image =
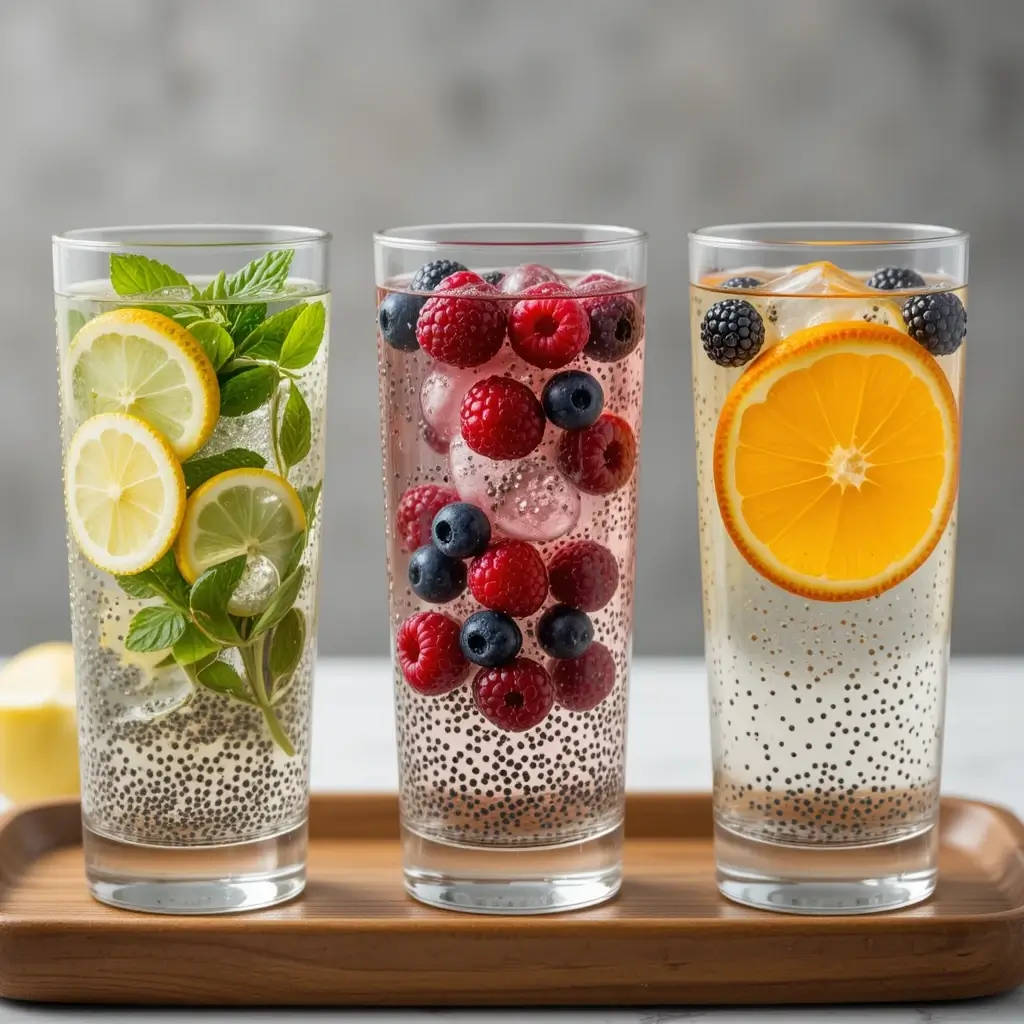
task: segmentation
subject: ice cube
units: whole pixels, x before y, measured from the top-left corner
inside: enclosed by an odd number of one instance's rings
[[[257,554],[250,557],[247,561],[239,581],[227,604],[227,609],[232,615],[249,616],[258,614],[266,608],[281,582],[277,567],[269,558],[262,554]]]
[[[906,328],[899,305],[893,301],[867,297],[817,300],[813,298],[788,297],[774,300],[767,307],[767,319],[769,328],[773,327],[779,338],[785,338],[801,329],[825,323],[860,321],[883,324],[904,332]]]
[[[827,260],[801,266],[769,281],[758,290],[783,295],[849,295],[864,296],[868,290],[865,283]]]
[[[464,370],[447,366],[432,371],[422,382],[420,396],[421,409],[424,420],[441,442],[449,442],[459,429],[459,417],[462,400],[469,388],[480,377],[474,369]]]
[[[475,504],[486,512],[494,528],[511,537],[536,542],[555,540],[571,531],[580,520],[581,502],[579,491],[556,467],[546,455],[536,453],[522,460],[512,463],[491,460],[472,451],[459,434],[451,443],[449,458],[454,484],[462,500]]]
[[[500,291],[507,295],[519,294],[527,288],[543,282],[560,282],[561,278],[553,269],[538,264],[521,264],[509,272],[502,280],[499,285]]]

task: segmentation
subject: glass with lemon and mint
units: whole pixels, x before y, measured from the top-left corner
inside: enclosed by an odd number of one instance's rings
[[[252,909],[292,898],[304,887],[311,701],[314,670],[327,367],[329,235],[309,229],[211,226],[100,229],[73,232],[54,238],[55,296],[86,871],[93,896],[121,907],[167,913],[213,913]]]

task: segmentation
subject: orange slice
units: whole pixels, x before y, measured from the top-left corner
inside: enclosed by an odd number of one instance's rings
[[[925,349],[896,329],[873,323],[843,321],[800,330],[755,361],[728,394],[717,427],[714,458],[715,485],[724,525],[740,552],[758,572],[787,591],[813,599],[834,601],[863,599],[886,591],[914,572],[931,553],[946,527],[956,497],[960,424],[955,399],[942,368]]]

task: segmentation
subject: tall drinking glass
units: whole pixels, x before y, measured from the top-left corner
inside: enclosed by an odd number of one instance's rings
[[[621,228],[530,224],[429,226],[386,231],[375,236],[384,473],[405,879],[409,893],[428,904],[481,913],[544,913],[595,904],[613,896],[620,885],[627,691],[631,647],[638,452],[643,381],[646,236]]]
[[[801,223],[724,226],[691,234],[691,318],[706,649],[711,706],[717,870],[721,892],[740,903],[796,913],[857,913],[893,909],[923,900],[935,889],[940,769],[953,585],[961,401],[966,335],[967,235],[945,228],[911,225]]]
[[[130,909],[183,914],[246,910],[290,899],[305,886],[310,718],[315,648],[327,365],[328,235],[306,228],[199,226],[78,230],[54,238],[55,294],[69,552],[72,632],[75,651],[86,877],[95,898]]]

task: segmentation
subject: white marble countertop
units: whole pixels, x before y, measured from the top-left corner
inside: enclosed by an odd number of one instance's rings
[[[38,1006],[0,1002],[0,1024],[61,1019],[151,1021],[185,1015],[195,1024],[236,1020],[332,1019],[379,1024],[419,1020],[472,1022],[477,1021],[577,1024],[646,1024],[698,1020],[716,1024],[799,1021],[845,1024],[961,1024],[1002,1021],[1024,1022],[1023,988],[1005,996],[963,1003],[893,1006],[797,1008],[662,1008],[554,1010],[278,1010],[169,1010]],[[1003,804],[1024,817],[1024,792],[1020,784],[1024,762],[1019,723],[1024,712],[1024,659],[954,660],[949,692],[943,790]],[[392,790],[397,786],[389,668],[384,660],[324,659],[318,671],[311,784],[318,790]],[[697,660],[636,660],[631,701],[628,782],[632,790],[708,789],[710,784],[710,760],[703,664]]]

